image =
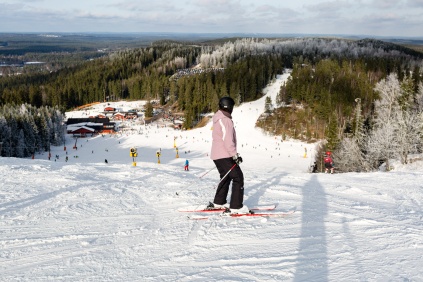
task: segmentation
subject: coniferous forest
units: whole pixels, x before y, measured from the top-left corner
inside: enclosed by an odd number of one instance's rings
[[[2,157],[28,157],[38,152],[48,151],[51,145],[57,146],[63,144],[64,132],[63,123],[63,113],[56,107],[43,106],[37,107],[28,104],[14,105],[9,105],[0,106],[0,142],[2,142],[0,152]]]
[[[292,69],[291,76],[280,91],[277,101],[268,101],[265,115],[259,119],[258,125],[268,133],[311,141],[316,141],[322,138],[328,140],[325,149],[335,150],[345,134],[353,134],[358,122],[364,130],[370,130],[375,110],[375,102],[381,98],[375,87],[379,82],[395,72],[399,81],[410,86],[413,93],[417,93],[422,79],[421,70],[423,54],[402,46],[375,40],[362,40],[358,41],[314,38],[298,39],[259,40],[250,38],[231,41],[218,46],[197,46],[165,41],[153,43],[150,47],[131,49],[115,52],[108,56],[71,67],[65,67],[54,72],[38,72],[14,76],[0,77],[0,105],[5,109],[19,109],[25,102],[33,114],[41,108],[48,112],[52,108],[62,111],[93,102],[106,100],[135,99],[159,100],[161,104],[177,102],[178,109],[184,111],[185,119],[184,127],[189,128],[199,121],[202,113],[215,112],[220,97],[231,96],[238,104],[260,98],[263,94],[261,90],[287,68]],[[171,76],[179,69],[188,68],[199,63],[202,68],[223,68],[223,71],[212,71],[176,79]],[[45,145],[40,140],[35,147],[45,149]],[[359,119],[355,118],[360,103]],[[9,124],[11,119],[9,113],[9,118],[3,117]],[[23,129],[22,125],[18,123],[17,129]],[[12,155],[21,156],[16,150]],[[6,155],[8,151],[2,150],[2,154]],[[6,116],[4,109],[0,115]],[[27,150],[26,156],[32,152]]]

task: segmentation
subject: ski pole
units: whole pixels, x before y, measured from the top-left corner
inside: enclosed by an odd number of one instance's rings
[[[203,177],[211,171],[217,167],[215,167],[211,169],[204,174],[196,180],[192,182],[181,190],[182,191],[176,192],[176,195],[180,196],[179,195],[180,193],[189,187],[193,184],[200,180]]]
[[[230,170],[222,177],[218,183],[213,189],[217,189],[215,188],[219,186],[219,185],[226,177],[232,170],[236,165],[235,163]],[[198,209],[197,208],[202,204],[199,204],[194,210],[194,211]],[[205,198],[204,198],[200,201],[202,202]]]
[[[223,181],[223,179],[227,178],[226,177],[232,170],[236,165],[235,163],[230,170],[224,175],[226,176],[223,176],[221,180],[219,182],[213,189],[217,189],[215,188],[219,186],[218,185]]]

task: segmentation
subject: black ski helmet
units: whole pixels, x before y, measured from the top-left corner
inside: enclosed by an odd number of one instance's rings
[[[222,109],[226,109],[231,113],[232,113],[234,105],[235,105],[235,101],[230,97],[222,97],[219,102],[219,108]]]

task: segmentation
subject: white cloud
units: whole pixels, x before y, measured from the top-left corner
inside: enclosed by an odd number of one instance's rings
[[[407,3],[409,5],[412,7],[414,7],[423,8],[423,0],[408,0]]]
[[[401,3],[401,1],[395,0],[374,0],[373,3],[375,6],[381,9],[386,9],[393,8],[399,4]]]
[[[313,5],[304,5],[305,8],[310,11],[316,12],[320,12],[337,11],[343,8],[347,8],[352,6],[351,5],[349,2],[345,1],[338,1],[321,2]]]
[[[83,30],[96,31],[157,31],[202,32],[289,33],[314,33],[325,34],[332,33],[369,34],[380,35],[386,33],[421,36],[421,31],[423,0],[361,0],[349,0],[319,1],[303,0],[284,2],[273,0],[263,0],[259,2],[251,0],[186,0],[182,1],[162,0],[76,0],[58,3],[54,0],[0,0],[0,31],[13,31],[9,27],[20,27],[20,31],[79,31]]]
[[[12,4],[4,3],[0,3],[0,12],[14,11],[21,10],[24,6],[24,4],[20,3]]]

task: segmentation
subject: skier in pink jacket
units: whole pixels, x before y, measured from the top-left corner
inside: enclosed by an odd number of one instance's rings
[[[228,215],[233,214],[240,214],[249,213],[247,206],[243,205],[244,187],[244,177],[239,165],[243,160],[237,152],[237,144],[236,133],[234,128],[231,114],[235,103],[233,99],[229,97],[222,97],[219,102],[219,109],[213,117],[212,146],[210,158],[213,160],[222,178],[230,171],[230,173],[222,180],[217,189],[214,201],[207,208],[212,209],[227,208],[224,214]],[[229,185],[232,180],[232,192],[230,206],[226,200],[229,190]]]

